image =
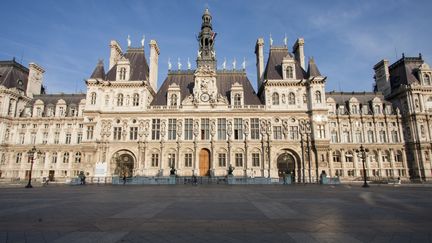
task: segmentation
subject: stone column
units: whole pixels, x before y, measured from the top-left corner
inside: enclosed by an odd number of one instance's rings
[[[164,155],[163,157],[164,152],[163,152],[165,144],[164,143],[163,138],[160,143],[160,150],[159,167],[159,176],[163,176],[164,166],[163,168],[164,160]]]
[[[347,173],[347,171],[345,169],[345,162],[346,164],[345,157],[345,151],[346,150],[342,149],[340,151],[341,158],[340,159],[341,163],[342,175],[340,175],[338,176],[345,177],[346,177]]]
[[[395,166],[396,168],[395,164],[394,155],[394,151],[391,147],[390,150],[390,165],[392,173],[391,177],[392,175],[394,178],[395,174],[395,169],[396,171]]]
[[[384,172],[383,166],[382,155],[382,150],[380,149],[376,150],[378,151],[378,166],[379,176],[382,177],[383,177],[385,173]]]
[[[362,155],[358,156],[360,155],[354,151],[353,152],[353,156],[355,153],[354,160],[354,164],[355,176],[359,176],[359,174],[361,174],[359,169],[358,162],[363,163],[362,159]],[[361,165],[360,169],[361,167],[361,171],[362,169],[362,165]]]
[[[402,154],[402,160],[404,161],[402,161],[405,172],[405,176],[409,176],[408,172],[407,159],[405,149],[402,148],[401,150]]]
[[[147,175],[146,174],[148,167],[148,163],[146,163],[146,155],[147,143],[145,140],[143,144],[142,155],[142,159],[141,161],[143,170],[142,173],[143,175]]]
[[[329,164],[329,176],[332,177],[333,177],[334,168],[333,159],[331,157],[331,151],[327,151],[327,160]]]

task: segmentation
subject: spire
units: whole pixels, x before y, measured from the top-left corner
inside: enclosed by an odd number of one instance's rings
[[[312,56],[309,60],[307,73],[307,77],[320,77],[321,75],[321,74],[317,66],[314,61],[313,57]]]
[[[105,78],[105,74],[103,60],[100,59],[97,64],[97,65],[94,70],[90,78],[95,79],[100,79],[104,80]]]
[[[202,16],[202,21],[201,30],[197,39],[199,43],[199,47],[197,61],[197,68],[202,66],[207,65],[216,70],[216,57],[214,48],[214,44],[216,35],[212,28],[212,17],[210,13],[208,8],[206,8]]]

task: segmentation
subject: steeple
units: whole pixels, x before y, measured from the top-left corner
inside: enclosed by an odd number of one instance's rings
[[[216,54],[214,49],[214,45],[216,34],[217,33],[213,32],[211,20],[213,19],[207,7],[202,16],[202,21],[201,30],[198,37],[199,47],[197,59],[197,68],[204,66],[208,66],[216,71]]]

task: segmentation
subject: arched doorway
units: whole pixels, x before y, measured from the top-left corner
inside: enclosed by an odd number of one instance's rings
[[[202,149],[199,154],[199,175],[202,176],[207,176],[209,175],[210,163],[210,151],[206,149]]]
[[[121,176],[131,177],[133,176],[134,164],[135,159],[134,158],[133,154],[128,151],[117,151],[113,156],[113,161],[115,165],[115,167],[114,174],[123,177]]]
[[[292,176],[295,176],[295,172],[296,168],[295,163],[295,159],[293,155],[287,152],[284,152],[278,156],[277,161],[278,175],[279,177],[283,177],[285,173],[289,172],[290,174],[291,172]]]

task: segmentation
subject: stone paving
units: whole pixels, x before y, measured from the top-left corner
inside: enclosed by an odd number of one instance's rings
[[[356,186],[341,185],[335,186],[305,185],[235,185],[161,185],[145,186],[119,185],[53,186],[30,188],[0,188],[0,242],[177,242],[383,242],[432,242],[432,187],[392,186],[373,186],[367,189]]]

